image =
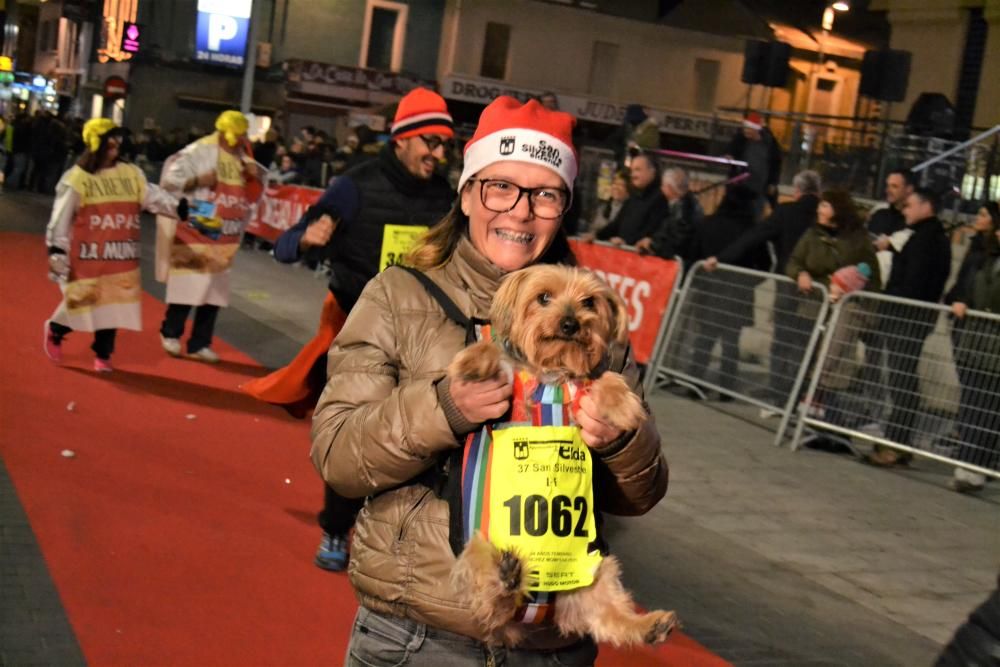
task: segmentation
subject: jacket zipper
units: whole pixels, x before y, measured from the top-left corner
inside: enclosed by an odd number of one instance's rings
[[[409,509],[401,524],[397,538],[397,543],[402,541],[409,526],[412,522],[417,512],[422,505],[426,498],[432,491],[432,489],[426,489],[418,499],[414,505]]]

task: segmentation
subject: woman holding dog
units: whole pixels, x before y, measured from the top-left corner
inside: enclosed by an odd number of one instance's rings
[[[529,625],[517,649],[505,647],[476,624],[449,580],[456,560],[451,544],[449,505],[426,480],[471,432],[506,415],[513,390],[505,375],[477,382],[446,379],[446,369],[468,340],[467,333],[418,279],[402,269],[389,269],[370,281],[330,351],[327,385],[314,414],[312,457],[323,478],[342,495],[369,498],[357,521],[349,573],[361,604],[353,629],[347,664],[464,665],[501,664],[514,665],[591,664],[598,650],[590,637],[562,637],[552,624]],[[503,275],[539,263],[573,263],[561,222],[569,207],[578,163],[570,138],[574,120],[568,113],[547,110],[534,100],[524,104],[502,96],[485,108],[473,139],[467,144],[458,200],[450,213],[428,232],[411,254],[411,261],[470,321],[485,320]],[[667,469],[652,416],[633,432],[623,433],[603,421],[588,398],[582,398],[576,416],[596,467],[595,493],[599,510],[633,516],[647,512],[666,492]],[[635,363],[620,350],[612,350],[612,369],[616,364],[635,391],[640,391]]]

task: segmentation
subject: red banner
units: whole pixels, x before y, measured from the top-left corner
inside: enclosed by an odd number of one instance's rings
[[[322,196],[323,190],[293,185],[268,186],[256,206],[250,222],[247,227],[247,232],[272,242],[276,240],[280,234],[298,222],[308,207],[314,204]]]
[[[674,260],[665,260],[656,256],[640,255],[632,251],[570,239],[570,244],[579,264],[598,273],[621,295],[627,305],[630,318],[629,326],[633,353],[638,363],[649,363],[653,354],[657,336],[666,313],[676,280],[680,277],[680,264]]]

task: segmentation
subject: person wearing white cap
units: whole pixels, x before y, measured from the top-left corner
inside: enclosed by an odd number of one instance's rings
[[[494,293],[505,275],[537,263],[574,262],[561,224],[571,202],[578,161],[571,139],[574,117],[531,100],[525,104],[502,96],[485,108],[474,136],[467,145],[455,208],[420,240],[408,257],[418,275],[397,268],[384,271],[368,283],[330,350],[327,384],[314,414],[312,459],[325,480],[341,495],[369,498],[356,523],[349,573],[360,603],[347,656],[348,666],[405,662],[409,665],[556,664],[589,665],[596,659],[597,646],[591,637],[561,636],[538,598],[528,604],[538,625],[524,625],[524,640],[515,650],[477,624],[449,577],[456,560],[452,513],[444,490],[455,481],[446,465],[467,435],[502,417],[508,411],[512,387],[506,376],[479,382],[448,381],[445,369],[476,329],[471,324],[486,319]],[[577,412],[583,439],[605,473],[594,483],[602,499],[599,510],[628,516],[647,512],[666,492],[667,467],[651,415],[635,432],[622,432],[604,422],[586,397]],[[636,366],[625,349],[614,348],[611,362],[641,394]]]

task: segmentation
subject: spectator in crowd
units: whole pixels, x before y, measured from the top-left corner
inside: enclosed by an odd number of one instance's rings
[[[633,245],[641,239],[652,235],[660,222],[666,217],[669,211],[669,205],[660,190],[660,168],[658,162],[650,155],[642,154],[633,158],[630,170],[630,181],[632,188],[632,194],[625,203],[616,218],[596,233],[596,239],[609,241],[616,245]],[[593,235],[586,235],[587,240],[592,240]]]
[[[895,252],[890,276],[885,288],[886,295],[938,304],[951,269],[951,245],[938,216],[939,200],[935,193],[925,188],[917,188],[907,198],[903,211],[907,226],[913,233],[901,250]],[[917,370],[924,342],[932,331],[937,318],[937,311],[888,302],[880,307],[881,329],[885,336],[889,374],[888,383],[892,406],[885,431],[885,439],[905,445],[910,444],[917,418],[921,410],[920,384]],[[887,466],[908,463],[910,456],[879,445],[866,460],[874,465]]]
[[[545,91],[538,96],[538,99],[542,106],[552,111],[558,111],[560,108],[557,95],[553,92],[549,91]]]
[[[691,243],[696,227],[704,217],[704,211],[694,194],[690,192],[689,178],[687,172],[677,166],[664,171],[661,181],[661,193],[668,203],[668,214],[660,223],[653,234],[640,239],[636,244],[636,248],[642,253],[653,253],[668,260],[680,256],[685,263],[689,263],[691,256]]]
[[[776,260],[775,272],[784,276],[790,255],[802,236],[816,223],[821,183],[820,175],[814,171],[806,170],[795,175],[793,179],[793,200],[778,205],[772,215],[732,242],[715,257],[708,258],[705,265],[708,270],[714,270],[720,262],[732,264],[748,251],[764,242],[770,242],[774,249]],[[770,350],[769,369],[769,385],[773,400],[779,406],[788,399],[801,360],[800,351],[804,349],[811,335],[812,323],[796,314],[796,305],[799,299],[786,283],[778,283],[776,290],[773,318],[774,333]],[[761,418],[768,418],[779,414],[767,409],[761,409]]]
[[[874,209],[869,216],[868,225],[868,232],[877,237],[889,237],[906,227],[905,218],[902,211],[907,198],[914,188],[913,173],[906,169],[894,169],[887,175],[885,183],[885,205]]]
[[[529,626],[515,652],[477,624],[446,580],[456,561],[449,537],[453,521],[448,502],[429,490],[428,474],[470,434],[502,416],[509,409],[510,383],[504,376],[477,382],[447,381],[445,368],[466,343],[466,329],[445,316],[439,301],[410,273],[389,270],[369,282],[330,351],[330,377],[313,417],[313,460],[319,472],[339,491],[354,498],[370,497],[355,532],[356,550],[350,573],[360,604],[348,651],[351,665],[396,664],[406,646],[406,664],[417,666],[502,664],[507,665],[593,665],[598,652],[591,636],[561,636],[550,623]],[[503,95],[487,106],[467,148],[457,204],[422,240],[410,255],[415,267],[442,292],[464,319],[488,317],[489,305],[503,276],[532,264],[571,261],[571,253],[560,227],[561,215],[568,207],[577,164],[571,141],[572,115],[547,110],[534,99],[524,104]],[[583,438],[601,471],[594,479],[598,511],[639,516],[655,505],[667,490],[667,466],[652,416],[630,434],[605,425],[586,396],[577,411]],[[528,152],[501,153],[496,138],[516,128],[557,149],[559,160],[553,163]],[[612,363],[635,391],[641,391],[634,362],[615,345]],[[515,232],[531,231],[526,244],[503,240]]]
[[[957,438],[961,444],[958,454],[959,460],[989,469],[1000,470],[1000,342],[1000,325],[994,320],[982,318],[967,318],[968,309],[1000,313],[1000,207],[994,202],[987,202],[979,210],[974,225],[975,233],[954,286],[945,297],[945,302],[950,304],[954,318],[952,333],[954,356],[960,387],[960,398],[957,419]],[[985,475],[957,467],[949,486],[959,492],[973,492],[981,490],[985,483]]]
[[[610,198],[600,206],[590,226],[583,232],[596,234],[606,226],[616,220],[629,196],[628,189],[629,172],[621,170],[614,174],[610,188]]]
[[[738,371],[739,351],[739,336],[743,327],[752,324],[754,306],[752,297],[745,286],[732,284],[722,280],[712,280],[710,290],[697,290],[693,297],[699,323],[695,337],[691,375],[704,378],[715,341],[721,341],[722,350],[719,385],[728,390],[735,390]],[[717,211],[696,226],[690,257],[695,261],[718,255],[732,240],[748,232],[754,226],[754,203],[757,193],[740,185],[728,186]],[[765,244],[751,248],[733,263],[739,266],[765,271],[770,262]],[[733,400],[725,394],[719,398],[724,401]]]
[[[786,275],[796,281],[800,292],[808,294],[818,282],[829,289],[831,277],[840,269],[865,264],[872,271],[867,284],[870,289],[875,289],[881,284],[874,249],[864,228],[863,221],[850,194],[842,189],[825,192],[817,208],[816,224],[806,231],[796,245],[786,265]],[[857,334],[871,314],[853,301],[841,314],[828,355],[829,361],[819,381],[817,401],[827,409],[827,418],[836,421],[836,417],[831,414],[837,407],[837,393],[849,387],[856,371],[854,349],[857,342]],[[800,300],[796,315],[807,320],[794,328],[799,331],[807,330],[815,320],[817,303]],[[837,297],[831,290],[830,297],[834,301]]]
[[[633,158],[646,150],[658,149],[660,145],[659,128],[656,119],[650,116],[640,104],[630,104],[626,108],[622,124],[611,136],[610,141],[614,151],[617,164],[629,169]]]
[[[749,176],[742,184],[756,194],[755,212],[758,217],[764,212],[765,203],[769,202],[772,208],[776,207],[781,166],[781,152],[776,140],[758,113],[750,112],[743,121],[741,130],[733,137],[726,151],[727,155],[734,159],[746,162],[748,166]]]
[[[452,119],[440,94],[418,87],[403,97],[397,108],[390,141],[374,160],[363,162],[336,179],[299,222],[280,236],[273,251],[277,261],[290,263],[306,257],[326,256],[332,265],[329,287],[317,336],[307,344],[290,365],[267,376],[242,385],[242,389],[258,399],[285,407],[293,416],[304,417],[312,410],[326,382],[326,353],[368,281],[386,267],[382,263],[387,253],[402,254],[388,225],[424,228],[437,222],[451,207],[455,195],[447,181],[436,172],[437,162],[447,154],[454,135]],[[324,533],[314,561],[318,567],[335,572],[346,568],[348,560],[348,534],[363,503],[359,500],[344,498],[325,485],[324,506],[317,519]]]
[[[300,177],[297,165],[290,155],[286,154],[280,158],[280,163],[277,168],[270,171],[268,175],[269,181],[283,185],[288,184],[295,184],[300,181]]]
[[[272,127],[267,130],[262,141],[255,142],[253,145],[253,151],[255,159],[261,164],[269,166],[274,162],[278,161],[276,155],[280,141],[279,135],[276,128]]]
[[[31,117],[22,111],[16,115],[13,124],[13,132],[11,140],[11,158],[8,165],[7,178],[4,185],[9,189],[20,189],[26,187],[25,178],[28,170],[31,145]]]

